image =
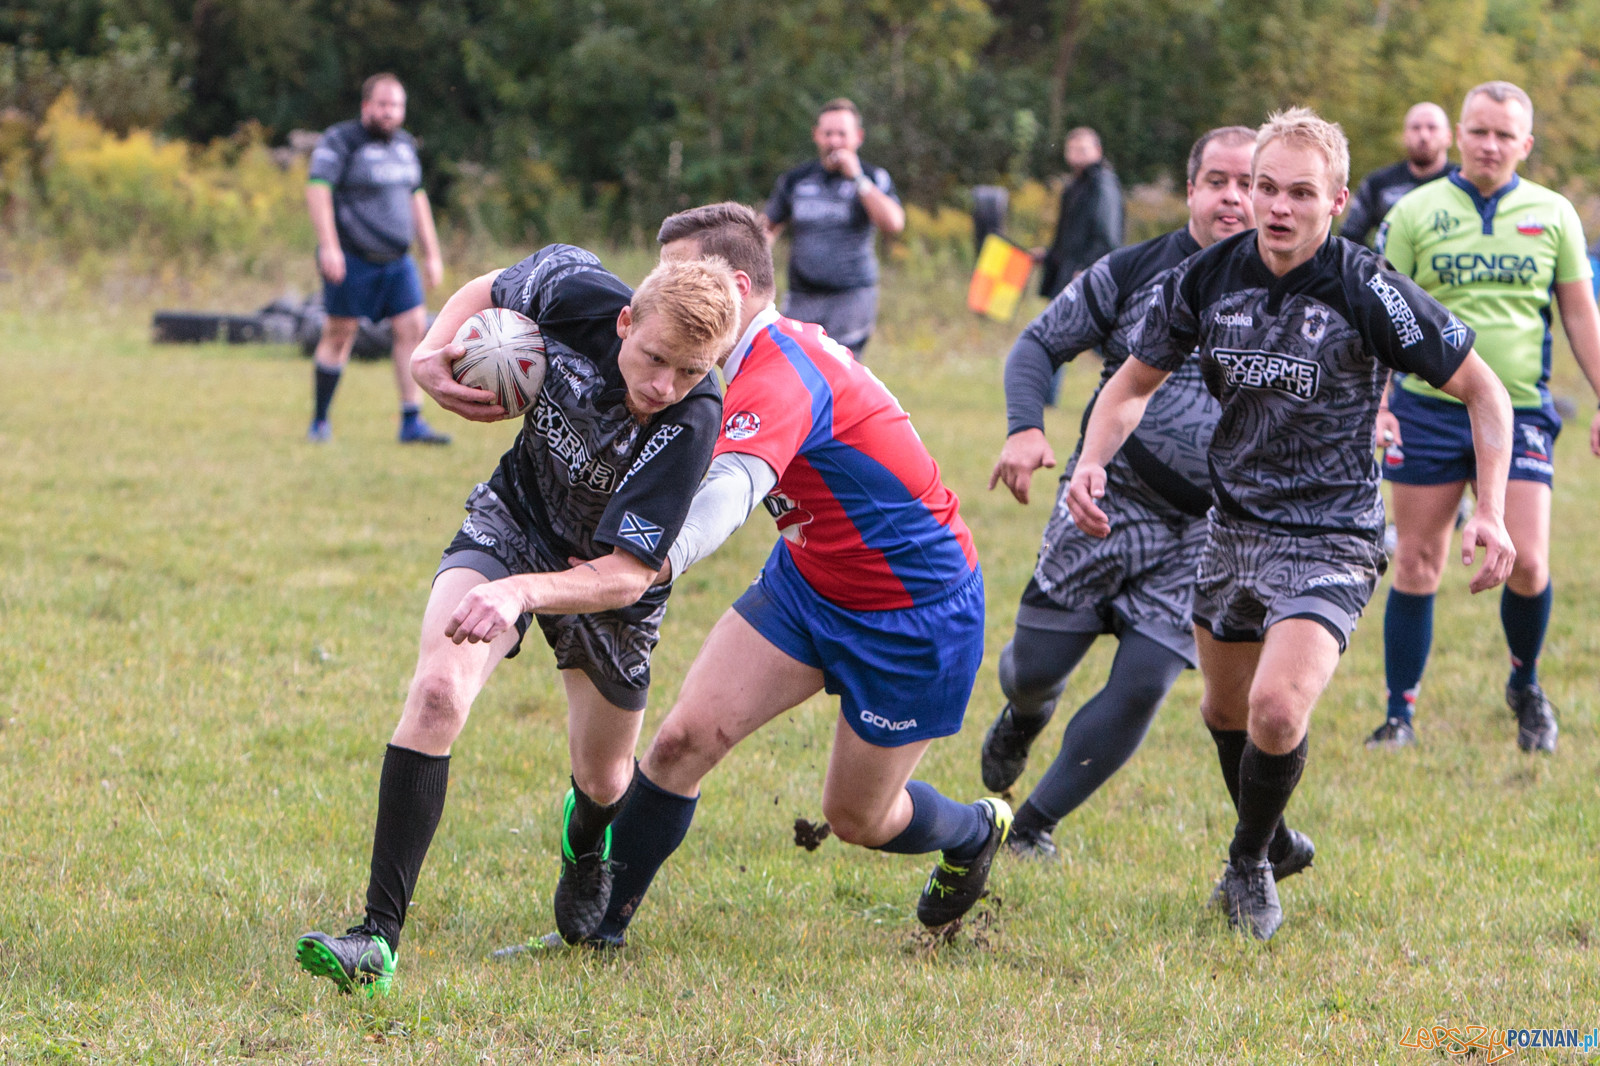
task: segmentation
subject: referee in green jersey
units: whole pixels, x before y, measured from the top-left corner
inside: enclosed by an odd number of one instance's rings
[[[1487,82],[1467,92],[1457,130],[1461,170],[1410,192],[1394,206],[1379,231],[1378,250],[1477,333],[1476,348],[1505,384],[1515,410],[1505,520],[1518,556],[1501,598],[1501,614],[1512,666],[1505,697],[1519,724],[1518,745],[1524,751],[1555,752],[1558,728],[1553,709],[1538,684],[1536,668],[1553,601],[1548,562],[1554,440],[1562,427],[1547,388],[1551,364],[1551,306],[1554,301],[1574,355],[1592,387],[1600,393],[1600,327],[1581,222],[1568,199],[1515,173],[1532,148],[1533,109],[1526,91],[1508,82]],[[1412,375],[1397,379],[1377,426],[1392,494],[1397,540],[1394,581],[1385,614],[1386,720],[1367,741],[1370,748],[1400,748],[1416,742],[1412,716],[1432,637],[1433,602],[1449,550],[1453,522],[1465,485],[1475,477],[1470,429],[1463,405]],[[1600,414],[1590,424],[1590,450],[1600,456]]]

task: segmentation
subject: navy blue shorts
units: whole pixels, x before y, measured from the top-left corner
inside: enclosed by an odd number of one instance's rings
[[[1464,405],[1417,395],[1398,387],[1392,390],[1390,407],[1400,424],[1402,445],[1386,447],[1382,466],[1385,479],[1396,483],[1414,485],[1439,485],[1471,480],[1476,476],[1470,419]],[[1553,446],[1563,424],[1560,417],[1550,405],[1542,408],[1513,409],[1514,421],[1509,479],[1553,484]]]
[[[346,272],[344,281],[336,286],[324,279],[324,301],[326,314],[337,317],[364,318],[379,322],[422,305],[425,299],[415,261],[409,254],[388,264],[373,263],[347,252],[345,256]]]
[[[984,588],[980,569],[946,597],[934,603],[902,609],[858,612],[837,606],[819,595],[801,576],[780,539],[755,582],[732,607],[765,638],[793,659],[822,670],[826,692],[841,697],[841,712],[858,737],[875,746],[892,747],[959,733],[984,648]]]

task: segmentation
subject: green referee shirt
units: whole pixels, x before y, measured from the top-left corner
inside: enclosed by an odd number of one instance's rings
[[[1457,172],[1413,190],[1394,205],[1380,228],[1377,247],[1399,272],[1411,276],[1422,288],[1476,331],[1476,350],[1506,385],[1515,408],[1538,408],[1549,402],[1547,389],[1551,360],[1551,318],[1554,284],[1591,278],[1581,221],[1571,203],[1560,194],[1517,176],[1488,198]],[[1413,393],[1457,402],[1412,374],[1401,385]]]

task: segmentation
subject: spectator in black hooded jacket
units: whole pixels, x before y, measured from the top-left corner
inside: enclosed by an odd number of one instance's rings
[[[1073,178],[1063,189],[1056,232],[1052,245],[1043,255],[1042,297],[1053,299],[1077,275],[1103,256],[1123,244],[1124,221],[1121,187],[1111,166],[1105,161],[1099,136],[1092,128],[1080,127],[1068,132],[1064,155]]]

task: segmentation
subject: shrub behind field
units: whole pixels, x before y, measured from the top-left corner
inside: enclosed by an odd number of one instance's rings
[[[304,162],[295,159],[286,169],[273,160],[257,127],[246,127],[233,137],[200,148],[160,139],[140,128],[119,137],[79,110],[76,98],[69,90],[51,106],[29,145],[15,134],[16,120],[0,128],[10,132],[0,138],[0,173],[5,181],[12,230],[57,241],[68,254],[139,250],[190,263],[222,254],[246,267],[292,248],[308,248],[313,241],[302,199],[306,176]]]

